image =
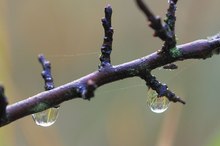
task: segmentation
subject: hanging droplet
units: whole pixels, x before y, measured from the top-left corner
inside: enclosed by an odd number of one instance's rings
[[[151,110],[153,112],[157,113],[161,113],[167,110],[169,106],[169,101],[166,96],[164,96],[158,97],[158,95],[156,91],[150,88],[149,89],[147,93],[147,104]]]
[[[54,107],[38,113],[32,114],[32,116],[36,124],[43,127],[47,127],[50,126],[55,123],[56,120],[58,116],[59,110],[59,105],[58,107]]]

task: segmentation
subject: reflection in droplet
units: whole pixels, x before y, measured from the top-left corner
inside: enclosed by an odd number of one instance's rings
[[[32,114],[32,116],[36,124],[43,127],[47,127],[50,126],[55,123],[56,120],[58,116],[59,111],[59,107],[54,107],[49,109],[48,109],[44,111],[38,113]]]
[[[158,95],[156,91],[150,88],[149,89],[147,93],[147,104],[149,108],[150,108],[152,112],[157,113],[161,113],[167,110],[169,106],[169,101],[166,96],[158,97]]]

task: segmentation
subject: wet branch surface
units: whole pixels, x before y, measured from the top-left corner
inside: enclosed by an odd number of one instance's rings
[[[207,39],[203,39],[176,46],[175,27],[175,19],[176,21],[175,13],[177,0],[169,0],[169,7],[167,11],[167,18],[163,24],[159,18],[154,16],[147,6],[143,2],[142,0],[136,0],[137,4],[141,11],[143,11],[150,23],[150,27],[155,30],[155,36],[160,38],[165,44],[157,51],[144,57],[119,65],[111,65],[110,55],[112,50],[113,32],[111,21],[112,9],[109,4],[105,9],[105,16],[102,20],[104,31],[104,38],[102,46],[100,59],[101,63],[96,71],[64,85],[54,88],[50,88],[51,84],[53,87],[52,76],[42,76],[46,78],[45,82],[49,85],[44,88],[48,87],[47,91],[45,91],[16,103],[9,105],[5,108],[7,104],[5,96],[0,97],[0,105],[4,105],[4,107],[1,106],[0,114],[0,126],[4,126],[16,120],[24,117],[47,109],[61,104],[62,102],[78,98],[89,100],[94,97],[96,89],[103,85],[123,79],[134,77],[140,78],[146,81],[146,85],[157,91],[159,95],[165,95],[170,101],[184,103],[186,102],[169,90],[166,84],[163,84],[157,81],[155,77],[151,75],[151,71],[159,67],[179,61],[183,61],[187,59],[206,59],[211,57],[215,54],[219,54],[220,50],[220,35],[216,35]],[[4,95],[4,91],[0,94]],[[44,62],[47,62],[44,57]]]

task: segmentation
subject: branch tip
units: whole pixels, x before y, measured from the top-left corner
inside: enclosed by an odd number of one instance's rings
[[[170,101],[175,102],[179,102],[183,104],[185,104],[185,100],[184,102],[180,97],[176,96],[173,92],[169,90],[167,85],[165,84],[160,83],[156,78],[155,76],[152,76],[150,72],[146,72],[145,74],[140,77],[146,81],[146,86],[147,84],[148,88],[151,88],[156,91],[159,97],[164,96],[166,96],[169,100]]]
[[[43,70],[41,73],[42,76],[44,80],[45,84],[44,88],[46,89],[44,90],[50,90],[54,88],[55,87],[53,82],[53,78],[51,72],[51,66],[50,62],[46,60],[45,56],[42,54],[41,53],[38,57],[39,61],[42,66]]]
[[[104,36],[103,43],[101,47],[101,55],[99,59],[100,59],[101,63],[99,66],[99,69],[102,68],[109,66],[111,66],[111,62],[110,57],[112,49],[113,33],[114,31],[111,24],[112,9],[110,5],[108,4],[105,8],[104,13],[105,11],[105,17],[101,19],[104,30]]]

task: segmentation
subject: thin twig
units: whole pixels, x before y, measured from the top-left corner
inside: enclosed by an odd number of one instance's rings
[[[101,63],[99,67],[101,68],[104,67],[111,65],[111,62],[110,57],[112,49],[113,33],[113,29],[111,23],[112,9],[110,5],[107,5],[105,8],[105,16],[102,20],[102,24],[104,29],[104,35],[105,35],[104,37],[103,44],[101,48],[101,54],[100,59]]]
[[[38,57],[38,59],[41,65],[42,65],[43,71],[41,73],[42,77],[44,80],[45,84],[44,89],[45,87],[45,91],[47,91],[55,88],[55,85],[54,84],[52,75],[51,70],[51,66],[50,62],[46,60],[45,56],[42,54],[41,53]],[[60,105],[56,105],[55,107],[54,105],[54,108],[58,108],[59,106]]]

